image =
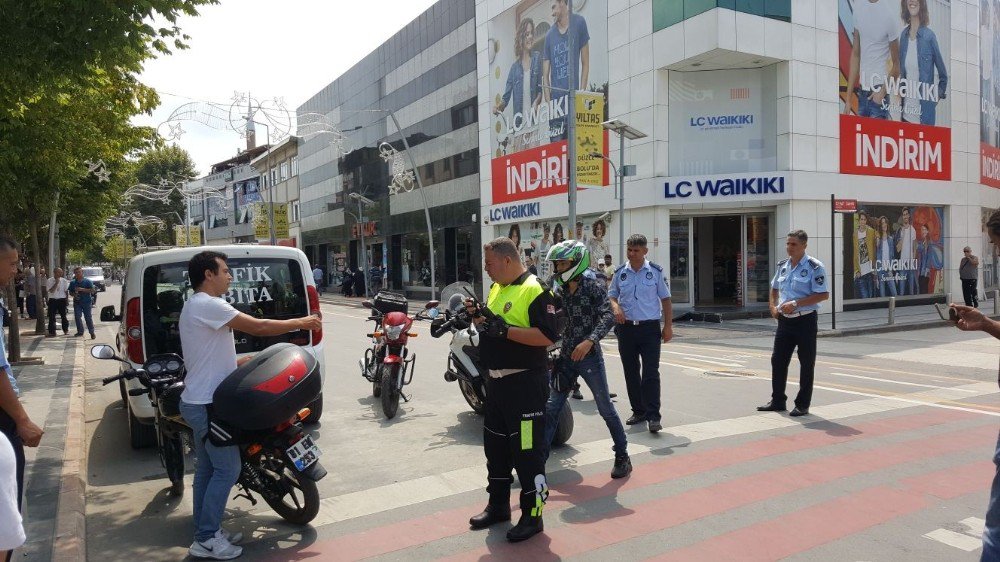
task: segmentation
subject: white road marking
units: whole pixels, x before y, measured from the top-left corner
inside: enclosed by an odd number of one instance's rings
[[[969,517],[958,523],[965,528],[965,532],[958,532],[942,528],[930,532],[923,535],[925,537],[968,552],[972,552],[982,546],[982,535],[985,524],[985,520],[975,517]]]
[[[838,376],[854,378],[888,383],[909,386],[938,389],[955,388],[944,386],[932,385],[917,383],[905,382],[896,380],[873,377],[836,372],[831,372],[830,374]]]
[[[484,489],[486,480],[485,463],[443,473],[376,487],[322,499],[319,514],[311,526],[317,527],[379,513],[449,496]],[[738,418],[709,421],[665,428],[660,434],[636,433],[628,435],[630,455],[650,450],[682,446],[719,438],[745,435],[801,426],[802,421],[775,413],[760,413]],[[935,389],[911,394],[914,399],[874,395],[832,388],[816,387],[838,392],[866,396],[871,398],[811,408],[812,412],[819,419],[832,421],[864,415],[896,411],[918,406],[925,406],[966,411],[995,416],[1000,414],[933,403],[937,401],[995,394],[999,391],[993,382],[967,385],[962,387]],[[581,444],[570,443],[569,447],[576,452],[563,459],[557,450],[553,462],[558,462],[560,467],[580,467],[614,460],[610,437]],[[250,515],[255,518],[260,516],[277,517],[272,511],[263,510]]]

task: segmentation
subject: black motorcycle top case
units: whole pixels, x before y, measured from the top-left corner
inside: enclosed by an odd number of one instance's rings
[[[373,298],[373,308],[384,314],[391,312],[397,312],[408,313],[408,301],[405,296],[399,294],[386,291],[381,291]]]
[[[213,396],[213,417],[242,430],[262,430],[272,428],[288,420],[300,410],[315,400],[321,394],[322,384],[318,361],[302,347],[289,343],[279,343],[269,347],[235,370],[218,386]]]

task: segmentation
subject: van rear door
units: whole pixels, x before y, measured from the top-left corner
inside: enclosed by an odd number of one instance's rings
[[[307,316],[308,308],[305,276],[299,263],[296,259],[241,256],[226,259],[233,277],[229,292],[222,297],[238,310],[256,318],[283,319]],[[149,266],[143,273],[143,321],[144,342],[147,355],[162,353],[178,353],[182,355],[178,325],[181,310],[193,291],[188,280],[187,261]],[[261,337],[234,331],[237,354],[260,351],[276,343],[289,342],[299,345],[310,345],[309,331],[296,331],[277,336]]]

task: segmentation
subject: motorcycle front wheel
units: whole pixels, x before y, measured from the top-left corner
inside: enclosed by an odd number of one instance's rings
[[[482,380],[478,379],[474,382],[468,382],[459,378],[458,384],[464,398],[476,414],[483,415],[485,411],[485,386]]]
[[[320,499],[316,482],[296,474],[290,467],[284,466],[280,475],[265,470],[263,476],[269,489],[267,493],[261,493],[265,501],[280,517],[293,524],[300,525],[308,524],[315,518],[319,511]]]
[[[383,411],[387,419],[392,419],[396,414],[398,409],[400,396],[400,389],[398,383],[398,379],[400,364],[392,364],[390,365],[383,365],[380,377],[381,379],[381,400]]]

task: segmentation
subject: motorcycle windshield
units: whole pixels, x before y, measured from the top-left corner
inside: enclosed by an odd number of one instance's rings
[[[229,292],[223,298],[241,312],[258,318],[284,319],[308,315],[308,308],[304,275],[297,260],[274,258],[234,257],[227,259],[233,278]],[[143,316],[143,340],[147,354],[176,353],[183,356],[178,328],[181,310],[193,292],[188,280],[187,261],[151,266],[144,271],[142,296]],[[234,330],[237,354],[260,351],[276,343],[288,342],[300,345],[309,344],[309,331],[299,331],[268,337],[255,336]]]

